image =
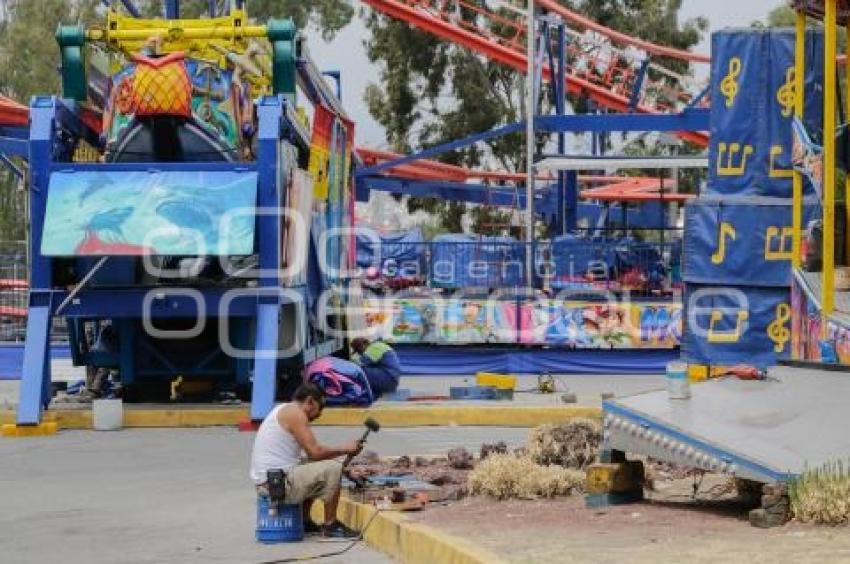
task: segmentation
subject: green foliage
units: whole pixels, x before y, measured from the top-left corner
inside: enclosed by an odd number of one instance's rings
[[[796,17],[794,10],[785,4],[782,5],[778,6],[769,12],[767,18],[767,27],[795,27]]]
[[[789,484],[789,494],[792,513],[798,521],[832,525],[845,524],[850,520],[850,468],[841,460],[827,463],[820,467],[811,469],[807,468],[798,478]]]
[[[459,45],[437,39],[431,35],[371,11],[364,11],[364,18],[371,35],[365,42],[369,59],[379,66],[379,82],[368,87],[365,100],[372,116],[385,128],[388,143],[394,151],[409,152],[425,148],[520,120],[524,116],[523,74],[498,63],[491,62]],[[704,17],[678,24],[678,14],[682,0],[561,0],[564,4],[609,27],[659,43],[683,49],[689,49],[698,42],[708,25]],[[439,156],[443,162],[472,167],[496,165],[510,171],[526,170],[524,134],[518,133]],[[439,216],[444,226],[455,226],[460,204],[410,198],[408,206],[411,210],[424,209]],[[489,232],[486,226],[497,223],[488,210],[473,210],[473,228],[478,232]],[[681,72],[687,72],[687,63],[663,60],[664,64]],[[491,34],[508,36],[510,31],[495,25],[488,30]],[[459,16],[471,24],[476,15],[464,8]],[[584,111],[584,99],[572,99],[576,111]],[[513,13],[505,10],[500,14],[507,18],[514,18]],[[549,112],[550,102],[546,101],[543,110]],[[482,4],[482,0],[471,0],[474,5]]]
[[[307,2],[296,0],[248,0],[247,11],[251,18],[261,22],[271,18],[292,18],[300,30],[311,24],[320,30],[325,39],[329,40],[341,29],[349,23],[354,14],[354,10],[350,3],[340,0],[314,0]],[[207,17],[208,13],[209,0],[181,0],[181,18]],[[146,16],[161,16],[163,4],[162,0],[137,1],[137,4]]]

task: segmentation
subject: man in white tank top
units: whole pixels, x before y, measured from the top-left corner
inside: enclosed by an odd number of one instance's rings
[[[362,441],[353,441],[343,446],[333,447],[320,444],[314,436],[310,423],[321,415],[325,403],[324,390],[312,384],[304,383],[295,391],[292,402],[279,405],[268,414],[259,427],[254,443],[251,460],[250,476],[260,495],[268,495],[266,484],[268,470],[281,469],[286,473],[284,502],[288,504],[303,503],[305,532],[320,532],[325,536],[354,536],[355,534],[335,519],[340,491],[342,463],[334,458],[350,454],[357,455],[363,447]],[[313,524],[309,517],[310,508],[315,498],[324,501],[324,522],[321,527]],[[306,453],[307,462],[302,462],[302,456]]]

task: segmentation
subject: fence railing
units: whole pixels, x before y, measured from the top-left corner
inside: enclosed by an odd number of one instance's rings
[[[483,240],[479,241],[358,242],[358,265],[361,279],[370,287],[390,289],[417,286],[452,290],[475,288],[486,289],[520,287],[548,290],[575,289],[626,291],[634,293],[655,295],[670,292],[680,286],[681,233],[669,230],[658,241],[625,237],[564,237],[549,241],[524,242]],[[530,253],[533,263],[533,277],[529,281],[526,272],[526,258]]]

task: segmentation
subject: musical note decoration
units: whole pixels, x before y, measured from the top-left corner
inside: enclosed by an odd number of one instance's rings
[[[742,60],[738,57],[733,57],[729,60],[728,67],[728,72],[721,82],[720,89],[721,93],[726,99],[725,106],[730,109],[734,104],[734,102],[739,90],[738,79],[742,70]]]
[[[795,71],[792,65],[786,71],[786,81],[777,89],[776,98],[782,109],[781,115],[786,118],[790,117],[793,113],[796,99],[795,86]]]
[[[776,305],[775,318],[767,327],[767,333],[770,340],[774,342],[774,352],[779,353],[783,352],[786,344],[791,336],[791,331],[786,327],[787,323],[791,318],[791,309],[788,303],[780,303]]]
[[[716,250],[711,256],[711,262],[716,265],[722,264],[725,260],[726,252],[726,238],[728,237],[732,240],[736,240],[736,232],[733,226],[729,223],[725,222],[721,222],[718,231],[718,241]]]

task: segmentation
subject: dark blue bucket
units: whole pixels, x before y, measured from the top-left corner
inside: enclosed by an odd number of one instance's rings
[[[257,496],[257,515],[256,540],[268,544],[290,542],[297,542],[303,540],[304,534],[302,508],[301,504],[284,504],[279,506],[277,514],[269,515],[270,502],[268,497]]]

